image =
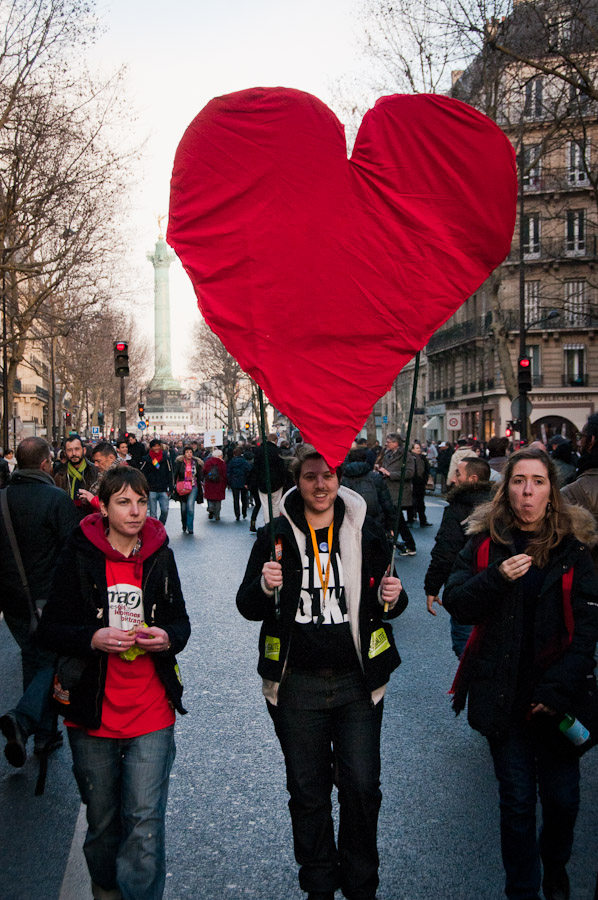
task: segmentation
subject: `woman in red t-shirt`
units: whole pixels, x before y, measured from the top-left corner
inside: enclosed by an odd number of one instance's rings
[[[176,567],[163,524],[147,516],[148,486],[144,474],[131,467],[118,467],[107,472],[99,489],[100,512],[86,517],[74,532],[58,563],[52,591],[38,630],[42,644],[60,655],[54,694],[67,725],[75,773],[83,801],[87,806],[88,831],[84,847],[95,899],[161,900],[165,879],[165,815],[169,775],[175,757],[174,734],[175,709],[184,714],[181,702],[182,686],[175,654],[183,649],[191,632]]]

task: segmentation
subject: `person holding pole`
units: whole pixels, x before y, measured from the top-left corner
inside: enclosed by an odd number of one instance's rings
[[[303,445],[292,467],[295,486],[281,498],[281,515],[271,523],[274,533],[274,550],[268,528],[260,529],[236,601],[242,616],[261,623],[258,671],[263,677],[263,694],[285,757],[296,860],[300,866],[299,881],[309,900],[332,900],[338,886],[349,900],[374,900],[378,883],[377,823],[380,804],[380,734],[384,694],[391,672],[401,663],[389,624],[381,619],[385,603],[392,618],[401,614],[408,602],[399,578],[389,574],[389,550],[384,531],[366,515],[366,503],[358,494],[339,485],[340,470],[332,471],[323,457],[311,446]],[[338,786],[340,809],[339,837],[335,843],[330,797],[334,779]]]

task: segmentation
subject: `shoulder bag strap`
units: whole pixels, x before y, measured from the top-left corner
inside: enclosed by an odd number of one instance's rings
[[[0,506],[6,530],[17,566],[30,611],[30,626],[29,630],[31,634],[36,630],[39,619],[39,611],[34,604],[16,537],[10,513],[8,501],[8,492],[9,488],[0,491]]]

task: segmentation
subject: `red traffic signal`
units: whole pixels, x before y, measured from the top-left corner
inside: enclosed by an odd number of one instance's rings
[[[124,377],[129,376],[128,342],[123,341],[114,341],[114,359],[115,375],[118,377]]]
[[[527,393],[531,391],[532,387],[532,381],[531,358],[527,356],[520,356],[518,360],[518,387],[520,392]]]

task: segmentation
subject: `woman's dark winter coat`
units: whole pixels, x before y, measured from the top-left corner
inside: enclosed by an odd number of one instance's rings
[[[37,631],[38,640],[42,647],[65,657],[77,657],[88,662],[80,681],[70,692],[70,705],[60,707],[60,713],[88,730],[100,727],[107,668],[108,654],[91,648],[92,637],[98,629],[109,625],[108,593],[106,575],[106,555],[87,538],[83,530],[89,521],[99,518],[99,513],[88,517],[76,528],[59,558],[50,595]],[[148,518],[142,532],[142,554],[145,547],[149,555],[139,558],[142,574],[144,621],[149,627],[158,626],[168,633],[171,646],[168,651],[152,654],[157,673],[173,706],[181,713],[185,712],[181,702],[183,690],[175,655],[184,649],[190,634],[190,624],[186,611],[175,561],[163,526],[156,519]]]
[[[476,550],[488,534],[489,504],[474,511],[469,528],[472,537],[457,558],[443,596],[443,603],[448,612],[463,624],[483,625],[479,648],[472,663],[468,703],[468,720],[473,727],[488,737],[499,738],[507,733],[511,724],[518,685],[519,657],[524,624],[523,617],[524,605],[520,581],[509,582],[498,572],[501,562],[515,553],[513,546],[490,543],[489,566],[476,573]],[[535,611],[533,639],[534,646],[533,683],[529,704],[541,703],[555,710],[560,716],[575,710],[575,704],[594,668],[594,653],[598,636],[598,578],[588,547],[598,540],[595,521],[584,509],[571,507],[573,533],[567,535],[551,553]],[[571,598],[574,626],[573,639],[568,647],[563,607],[562,577],[572,566],[574,570]]]

